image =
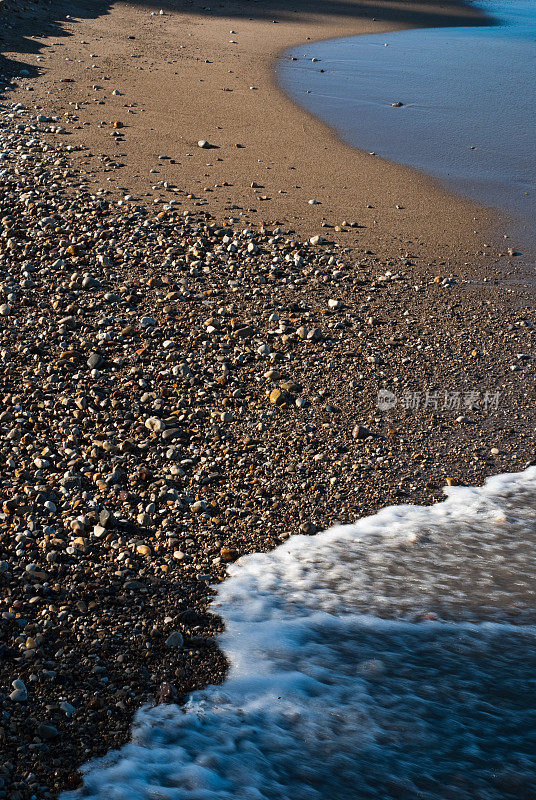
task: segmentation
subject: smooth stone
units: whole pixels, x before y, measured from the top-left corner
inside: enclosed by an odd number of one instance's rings
[[[169,649],[176,648],[182,648],[184,644],[184,639],[181,633],[177,631],[173,631],[168,637],[166,641],[166,647],[171,648]]]
[[[149,417],[145,422],[145,427],[149,430],[153,432],[159,432],[163,431],[165,427],[165,423],[157,417]]]
[[[14,690],[9,696],[12,701],[17,702],[25,702],[28,697],[28,693],[25,685],[23,681],[19,679],[15,679],[12,683],[12,686]]]
[[[353,438],[358,439],[365,439],[374,434],[364,426],[357,424],[353,429],[352,434]]]
[[[97,353],[91,353],[86,362],[88,367],[92,369],[96,368],[100,366],[103,360],[101,356]]]
[[[287,404],[292,401],[292,397],[287,393],[279,389],[275,389],[270,392],[269,399],[273,405],[280,406]]]
[[[59,708],[65,713],[68,718],[72,717],[73,715],[76,711],[75,707],[68,702],[67,701],[63,701],[59,703]]]

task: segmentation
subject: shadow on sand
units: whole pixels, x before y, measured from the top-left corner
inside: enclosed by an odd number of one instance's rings
[[[113,3],[100,0],[93,0],[93,2],[57,0],[50,2],[46,0],[4,0],[0,5],[0,87],[3,91],[9,80],[22,74],[30,78],[38,75],[39,69],[18,59],[16,55],[35,54],[43,53],[47,46],[38,40],[47,38],[59,40],[72,34],[64,28],[64,23],[68,20],[95,18],[107,13]]]
[[[203,0],[149,0],[139,4],[152,8],[178,13],[291,22],[326,14],[348,20],[369,19],[410,27],[429,27],[487,25],[494,23],[477,9],[459,0],[442,0],[441,4],[434,2],[407,0],[368,1],[336,0],[254,0],[229,0],[205,7]],[[16,54],[43,53],[48,45],[38,41],[45,38],[57,40],[72,35],[65,27],[64,23],[78,20],[93,19],[108,13],[113,4],[113,0],[36,0],[4,0],[0,5],[0,88],[23,71],[30,78],[38,73],[38,68],[26,64],[17,59]]]

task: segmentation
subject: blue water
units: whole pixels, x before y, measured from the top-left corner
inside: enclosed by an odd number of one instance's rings
[[[490,0],[477,4],[492,22],[481,27],[418,29],[346,38],[303,45],[289,50],[279,67],[280,84],[293,99],[337,130],[340,136],[350,144],[387,159],[414,167],[440,179],[447,187],[481,203],[504,210],[515,218],[519,241],[533,249],[536,242],[534,223],[536,208],[536,3],[532,0]]]

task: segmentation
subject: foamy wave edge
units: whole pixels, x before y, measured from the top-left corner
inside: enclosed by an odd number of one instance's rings
[[[422,530],[440,532],[439,539],[449,530],[487,530],[487,526],[510,524],[504,510],[515,498],[526,498],[530,512],[521,524],[533,524],[536,493],[536,466],[522,472],[493,476],[481,487],[445,487],[446,501],[427,507],[406,505],[390,506],[351,525],[336,526],[312,537],[295,535],[269,554],[255,554],[243,557],[229,568],[229,578],[217,587],[211,610],[223,617],[226,627],[218,642],[231,664],[225,684],[193,693],[183,709],[171,704],[141,709],[135,717],[132,742],[83,768],[84,786],[61,797],[65,800],[217,800],[327,800],[321,762],[312,769],[292,766],[304,750],[314,761],[320,752],[302,738],[322,736],[326,727],[331,731],[326,740],[327,760],[334,758],[333,769],[347,770],[354,740],[361,737],[357,751],[364,758],[381,758],[391,764],[399,746],[377,745],[386,732],[384,719],[378,720],[378,706],[369,688],[383,671],[382,661],[365,658],[357,663],[357,672],[348,677],[333,640],[349,641],[386,636],[390,655],[405,640],[447,643],[443,656],[447,670],[455,669],[456,649],[451,653],[452,638],[469,652],[476,644],[485,654],[499,636],[527,637],[536,649],[535,625],[518,626],[505,621],[428,620],[425,627],[409,619],[384,619],[373,613],[356,612],[339,587],[360,582],[359,568],[352,560],[341,568],[340,555],[348,549],[353,555],[360,544],[380,560],[384,549],[410,547],[418,540]],[[329,800],[391,796],[367,794],[375,779],[372,772],[361,785],[346,788],[337,782]],[[410,764],[391,778],[397,786],[413,781],[417,764]],[[534,763],[524,765],[521,751],[518,781],[536,777]],[[336,709],[342,709],[340,722],[324,721]],[[316,580],[327,575],[334,581],[333,587]],[[429,799],[443,797],[434,790],[425,795]],[[344,757],[332,755],[339,745]],[[322,639],[323,631],[328,631],[328,645]],[[481,797],[511,797],[492,793]],[[289,756],[280,757],[286,747]]]

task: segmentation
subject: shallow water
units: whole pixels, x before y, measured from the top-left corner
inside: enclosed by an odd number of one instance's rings
[[[536,96],[536,4],[531,0],[488,0],[474,4],[483,9],[494,23],[482,27],[419,29],[347,38],[303,45],[287,52],[299,61],[282,60],[277,74],[283,89],[295,100],[338,131],[346,142],[379,156],[420,169],[440,179],[449,188],[479,202],[496,207],[514,215],[516,240],[536,254],[536,129],[534,107]],[[399,101],[403,107],[391,106]]]
[[[63,795],[63,800],[85,797],[101,800],[435,800],[524,800],[534,796],[536,771],[536,466],[522,473],[495,477],[480,488],[449,487],[447,501],[432,507],[392,506],[373,516],[313,537],[295,536],[270,554],[246,556],[230,568],[230,578],[219,586],[214,608],[227,623],[220,642],[232,665],[225,684],[194,693],[184,709],[168,704],[138,712],[132,743],[86,768],[83,790]]]

